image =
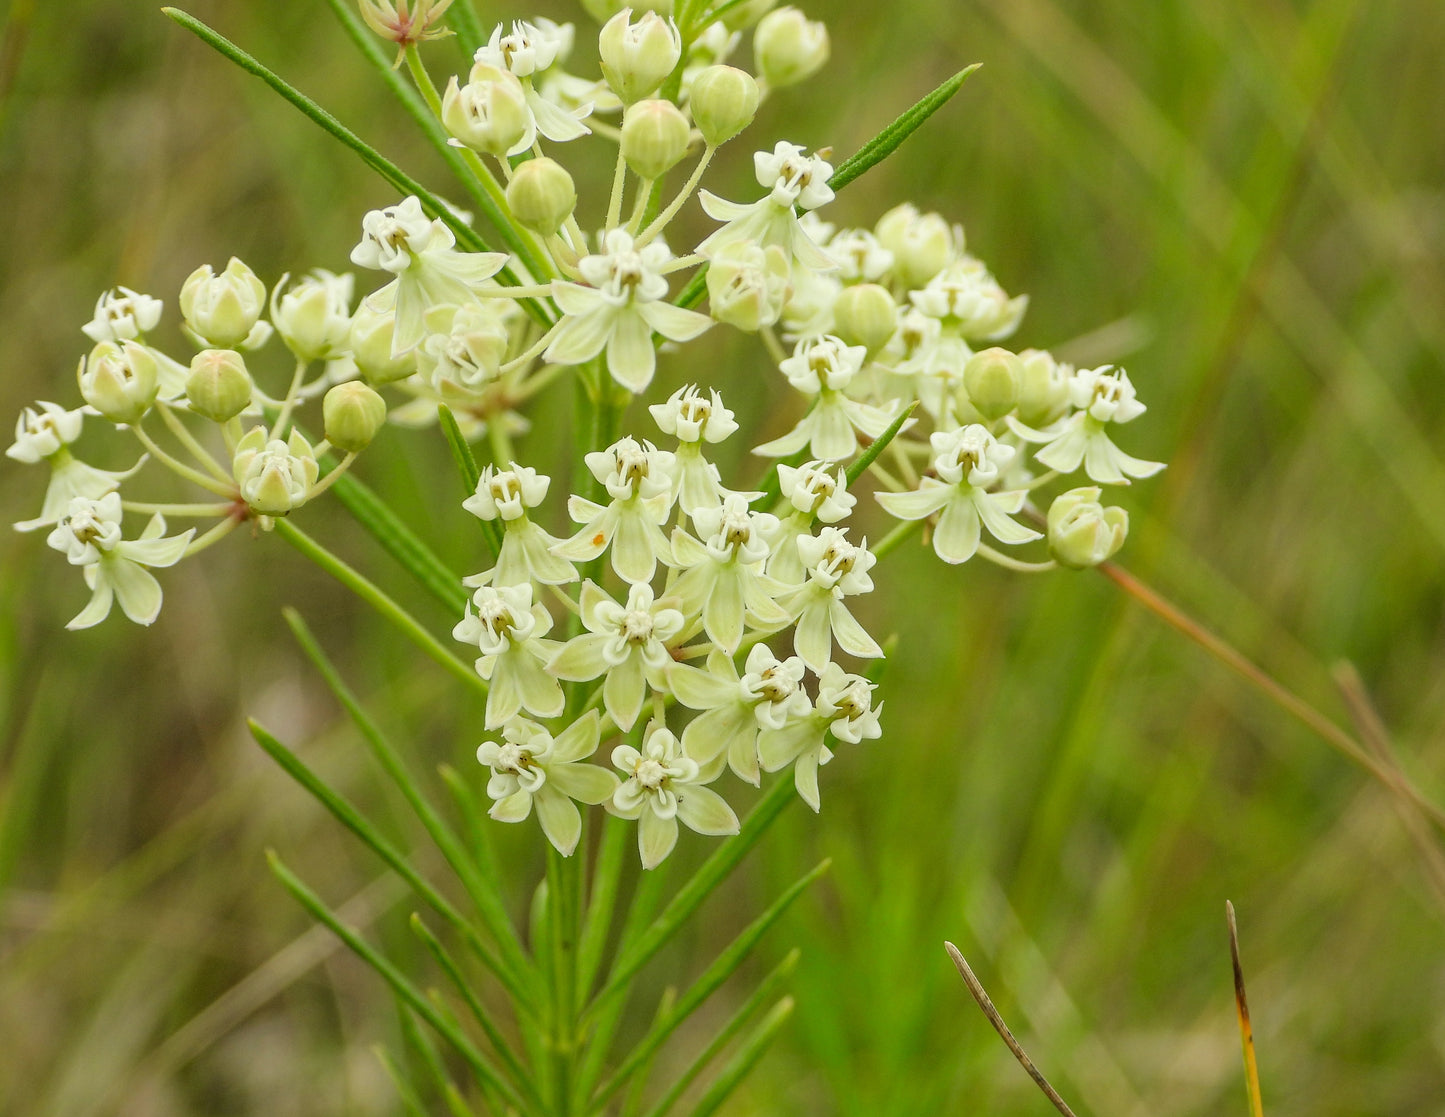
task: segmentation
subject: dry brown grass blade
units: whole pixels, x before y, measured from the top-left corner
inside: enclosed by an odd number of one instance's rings
[[[1249,1099],[1251,1117],[1263,1117],[1262,1098],[1259,1081],[1254,1041],[1239,950],[1236,916],[1232,903],[1226,900],[1226,909],[1234,985],[1236,1007],[1246,1073],[1246,1083]]]
[[[950,942],[945,942],[945,948],[959,972],[971,994],[981,1010],[1008,1047],[1016,1059],[1058,1111],[1066,1117],[1075,1117],[1074,1113],[1035,1065],[1023,1049],[1001,1017],[981,984],[958,949]]]

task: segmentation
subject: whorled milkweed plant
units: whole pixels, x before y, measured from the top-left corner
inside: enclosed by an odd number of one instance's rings
[[[895,549],[921,536],[945,564],[981,559],[1024,572],[1099,565],[1124,543],[1128,517],[1101,494],[1162,467],[1127,455],[1115,436],[1145,409],[1122,368],[1072,369],[1045,352],[1004,348],[1026,310],[967,249],[961,227],[903,201],[863,228],[840,228],[825,217],[837,191],[892,151],[963,84],[960,72],[846,161],[747,131],[761,101],[813,76],[830,54],[825,27],[766,0],[679,0],[636,12],[589,0],[599,31],[600,78],[567,69],[577,29],[542,19],[482,31],[464,0],[363,0],[359,14],[336,0],[337,12],[446,157],[480,221],[443,202],[250,57],[183,12],[168,14],[277,90],[366,159],[402,196],[360,219],[350,274],[318,269],[268,285],[240,260],[195,269],[178,294],[182,330],[198,351],[180,358],[152,344],[163,301],[122,287],[100,296],[77,371],[79,405],[40,402],[22,413],[9,457],[50,472],[37,517],[22,523],[79,570],[87,596],[69,628],[97,625],[115,610],[148,625],[163,605],[156,574],[246,526],[283,535],[486,699],[475,770],[445,773],[469,832],[490,819],[538,826],[550,851],[526,930],[511,923],[486,849],[458,836],[293,613],[291,626],[447,859],[472,907],[463,912],[275,737],[253,725],[260,744],[403,877],[447,928],[443,937],[417,917],[414,929],[453,983],[454,1001],[431,999],[276,860],[284,884],[363,957],[449,1049],[465,1075],[438,1087],[456,1112],[602,1113],[823,866],[762,912],[626,1053],[611,1045],[632,979],[766,830],[795,792],[817,811],[823,765],[888,733],[876,670],[884,649],[856,612]],[[478,525],[475,571],[455,576],[352,471],[386,422],[440,428],[471,491],[455,517]],[[448,643],[296,525],[330,488],[415,578],[457,612]],[[740,1081],[788,1013],[780,969],[651,1109],[664,1113],[736,1036],[743,1037],[697,1103],[706,1113]],[[631,845],[648,871],[669,857],[687,829],[719,843],[702,868],[655,913],[641,900],[614,935],[620,873]],[[573,493],[529,465],[529,441],[559,434],[529,425],[529,405],[540,393],[573,390],[579,400]],[[770,375],[786,378],[795,404],[782,432],[764,440],[742,428],[727,402]],[[731,141],[753,148],[754,194],[723,198],[700,187],[716,151]],[[84,426],[101,421],[140,443],[127,469],[98,468],[79,457]],[[419,48],[454,31],[472,57],[465,71],[436,83]],[[757,359],[729,367],[709,352],[714,328],[757,335]],[[190,504],[147,499],[144,474],[163,467],[199,490]],[[606,196],[579,198],[572,170],[601,154],[613,167]],[[478,965],[511,999],[511,1018],[495,1018],[476,989]],[[753,467],[726,476],[713,459],[730,439],[751,447]],[[701,242],[683,241],[673,218],[699,205],[713,225]],[[665,396],[651,389],[659,362],[677,366],[691,383]],[[738,785],[771,783],[743,820],[732,804]],[[755,73],[727,64],[749,34]],[[419,1109],[419,1087],[397,1070],[402,1096]],[[397,46],[394,59],[365,29]]]

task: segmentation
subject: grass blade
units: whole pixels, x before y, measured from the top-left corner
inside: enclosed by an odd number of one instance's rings
[[[789,996],[779,1001],[730,1061],[693,1109],[691,1117],[711,1117],[747,1076],[766,1051],[778,1032],[791,1015],[794,1007],[793,997]]]
[[[747,958],[763,935],[791,906],[807,887],[828,871],[832,860],[827,858],[788,889],[724,949],[707,969],[676,1002],[671,1011],[654,1025],[592,1099],[594,1107],[600,1107],[625,1084],[629,1076],[645,1063],[670,1036]]]
[[[916,400],[902,408],[897,416],[883,433],[868,446],[855,462],[846,469],[847,482],[850,487],[881,454],[901,430],[919,404]]]
[[[283,614],[297,641],[359,730],[370,752],[401,792],[466,889],[500,951],[506,967],[532,980],[531,964],[524,954],[497,890],[496,876],[481,873],[460,840],[428,801],[406,768],[395,748],[357,700],[296,610],[287,608]]]
[[[647,1117],[664,1117],[696,1078],[742,1029],[764,1003],[770,1000],[795,969],[801,952],[795,947],[774,970],[770,972],[754,992],[723,1026],[647,1115]]]
[[[637,940],[625,948],[605,987],[594,1001],[591,1011],[624,989],[636,973],[656,954],[760,839],[784,809],[797,796],[790,781],[780,779],[758,802],[741,825],[739,834],[724,841]]]
[[[278,519],[275,523],[275,532],[349,588],[394,624],[431,658],[460,680],[484,693],[489,689],[486,682],[477,676],[473,668],[460,659],[382,590],[338,557],[328,551],[288,520]]]
[[[285,887],[311,915],[330,929],[363,961],[378,973],[401,999],[453,1047],[482,1082],[494,1090],[511,1105],[525,1112],[526,1107],[519,1095],[457,1026],[425,998],[391,962],[340,920],[313,891],[291,872],[273,851],[268,851],[268,861],[273,872]]]
[[[829,187],[838,192],[885,159],[934,113],[951,99],[980,64],[974,64],[952,76],[912,106],[836,168],[829,181]]]
[[[450,612],[459,616],[465,607],[468,597],[459,577],[408,527],[403,523],[389,505],[361,481],[349,474],[338,480],[332,491],[347,510],[412,577]]]
[[[405,1111],[411,1117],[428,1117],[425,1106],[406,1076],[387,1051],[378,1044],[373,1050],[397,1091]]]
[[[329,787],[284,744],[253,720],[247,723],[253,737],[278,764],[340,822],[360,839],[409,885],[417,895],[451,925],[463,937],[485,967],[493,973],[512,995],[521,1011],[530,1011],[532,994],[519,975],[497,958],[471,925],[450,902],[417,873],[396,848],[353,806]]]
[[[1252,1027],[1239,948],[1236,916],[1232,902],[1226,900],[1226,909],[1236,1006],[1246,1077],[1246,1085],[1251,1117],[1263,1117],[1262,1099]]]

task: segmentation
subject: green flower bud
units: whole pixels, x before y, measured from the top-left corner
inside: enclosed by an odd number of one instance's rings
[[[744,71],[727,65],[714,65],[703,69],[694,76],[690,89],[689,104],[694,121],[707,144],[717,146],[733,138],[752,123],[759,104],[759,90],[755,79]]]
[[[242,499],[257,513],[270,516],[284,516],[307,500],[319,474],[319,467],[311,446],[298,432],[293,431],[287,441],[269,438],[265,428],[258,426],[251,429],[238,443],[233,461],[233,475],[238,484]]]
[[[755,332],[762,326],[775,324],[781,315],[790,290],[791,262],[787,253],[776,244],[763,248],[753,243],[740,241],[727,244],[714,255],[706,276],[711,317],[747,332]]]
[[[216,275],[210,265],[204,265],[194,271],[183,284],[179,300],[180,307],[185,323],[196,336],[217,348],[235,348],[250,340],[253,346],[263,341],[269,334],[269,327],[261,336],[251,337],[266,303],[266,288],[250,268],[237,258],[232,257],[223,273]]]
[[[311,275],[304,277],[288,290],[284,290],[288,276],[279,281],[271,296],[271,319],[286,346],[300,358],[308,361],[333,359],[345,353],[349,337],[350,319],[349,307],[353,288],[353,277],[349,274],[337,275],[323,269],[316,269]]]
[[[245,409],[252,402],[253,382],[241,354],[233,350],[207,348],[193,358],[185,386],[186,396],[193,411],[218,423],[225,422]]]
[[[409,349],[396,356],[392,355],[395,320],[394,312],[378,312],[371,308],[366,300],[362,300],[352,320],[350,338],[353,357],[358,368],[367,379],[374,383],[383,384],[403,379],[417,370],[415,351]]]
[[[851,345],[862,345],[871,353],[876,353],[892,338],[897,328],[897,306],[891,294],[882,286],[869,283],[846,287],[837,297],[833,310],[836,334]]]
[[[522,225],[544,235],[554,234],[574,211],[577,199],[574,181],[566,169],[550,158],[538,157],[523,163],[517,167],[506,191],[507,202],[513,217]]]
[[[920,289],[945,267],[962,247],[954,230],[941,215],[935,213],[921,214],[911,203],[904,203],[885,213],[875,227],[875,234],[880,244],[894,254],[894,274],[907,289]]]
[[[659,178],[679,162],[687,152],[690,130],[685,116],[673,103],[661,99],[636,102],[627,109],[621,131],[621,152],[629,168],[640,177],[649,181]]]
[[[1068,491],[1055,498],[1046,517],[1049,552],[1060,565],[1075,569],[1085,569],[1105,562],[1120,549],[1128,533],[1128,516],[1126,510],[1116,507],[1105,508],[1099,502],[1101,491],[1098,487],[1085,487]]]
[[[1018,405],[1020,420],[1031,426],[1042,427],[1054,421],[1065,409],[1069,396],[1070,367],[1058,364],[1048,352],[1036,350],[1027,350],[1020,354],[1021,370]]]
[[[753,50],[758,71],[761,77],[776,88],[799,83],[814,75],[827,62],[830,52],[830,42],[826,27],[821,22],[811,21],[797,8],[785,7],[769,13],[760,20],[754,33]]]
[[[1018,356],[1003,348],[994,347],[976,352],[966,363],[963,372],[963,385],[970,402],[979,413],[990,420],[1001,418],[1017,406],[1024,366]]]
[[[85,401],[107,419],[116,424],[134,424],[142,418],[157,397],[159,385],[157,360],[146,347],[130,340],[120,342],[100,342],[80,363],[78,369],[79,388]]]
[[[681,57],[681,34],[674,23],[652,11],[644,12],[636,23],[631,22],[631,8],[621,10],[605,24],[599,36],[600,67],[608,84],[624,103],[630,105],[653,93],[673,71]]]
[[[385,423],[387,412],[385,401],[375,390],[358,381],[349,381],[330,388],[323,400],[323,416],[325,436],[335,447],[346,452],[359,452],[367,447]]]
[[[460,86],[455,75],[449,80],[442,102],[442,120],[448,131],[467,147],[498,157],[505,157],[525,142],[532,128],[532,117],[520,80],[511,73],[484,63],[473,65],[467,85]]]

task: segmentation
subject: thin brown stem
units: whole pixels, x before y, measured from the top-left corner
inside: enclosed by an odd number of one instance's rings
[[[1238,1024],[1240,1031],[1251,1117],[1263,1117],[1262,1096],[1260,1088],[1252,1029],[1239,950],[1236,918],[1232,903],[1226,900],[1226,907]]]

